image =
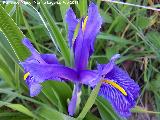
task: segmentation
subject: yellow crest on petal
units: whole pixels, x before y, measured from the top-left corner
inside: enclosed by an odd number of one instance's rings
[[[88,17],[87,15],[82,23],[82,29],[83,33],[86,27],[86,25],[88,18]]]
[[[73,45],[75,41],[77,36],[78,36],[79,29],[80,27],[80,23],[78,23],[74,31],[74,34],[72,40],[72,45]],[[82,23],[82,30],[84,33],[85,30],[88,18],[88,17],[87,15]]]
[[[24,79],[25,81],[30,74],[28,71],[24,76]]]
[[[110,80],[102,80],[102,82],[109,84],[120,91],[123,95],[127,96],[127,93],[126,92],[121,86],[114,82]]]

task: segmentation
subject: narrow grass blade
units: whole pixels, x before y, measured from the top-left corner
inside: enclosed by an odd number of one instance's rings
[[[0,100],[0,104],[3,104],[8,107],[12,109],[16,110],[29,116],[35,118],[35,114],[34,116],[33,113],[29,110],[27,110],[29,109],[20,104],[13,104],[1,101]]]
[[[96,99],[98,93],[101,85],[101,82],[100,82],[91,93],[90,96],[87,101],[82,111],[78,117],[77,119],[79,120],[83,120],[86,115],[94,103]]]
[[[86,16],[87,10],[87,0],[81,0],[78,5],[78,9],[79,7],[81,17]]]
[[[38,115],[40,115],[42,117],[46,120],[53,120],[51,119],[60,120],[75,120],[75,119],[71,117],[59,112],[55,110],[50,108],[51,107],[42,107],[37,111]]]
[[[149,111],[144,109],[144,108],[137,106],[131,110],[132,112],[137,113],[142,113],[155,114],[160,114],[160,112]]]
[[[43,4],[44,2],[44,0],[39,0],[40,2],[40,7],[46,19],[49,24],[50,30],[51,28],[52,33],[55,38],[55,41],[58,46],[59,47],[64,58],[67,65],[71,64],[70,63],[70,52],[68,46],[67,48],[67,43],[66,43],[55,22],[51,16],[48,10],[47,11],[47,7]]]

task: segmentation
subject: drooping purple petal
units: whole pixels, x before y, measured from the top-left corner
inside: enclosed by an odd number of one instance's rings
[[[26,61],[19,63],[23,66],[25,73],[26,77],[24,77],[26,81],[25,81],[28,87],[30,92],[30,96],[33,97],[39,94],[42,88],[41,84],[39,84],[46,80],[45,79],[43,80],[36,77],[31,73],[30,72],[28,68],[28,64],[49,64],[47,65],[52,64],[59,64],[58,59],[57,60],[56,55],[52,54],[39,54],[28,39],[26,38],[25,37],[22,41],[25,46],[29,49],[32,54],[32,55],[25,60]],[[59,80],[59,78],[55,77],[51,78],[54,79]],[[43,68],[44,70],[45,72],[45,68]],[[43,72],[42,70],[41,72]]]
[[[68,25],[68,33],[69,45],[71,48],[73,41],[72,41],[74,34],[74,32],[79,21],[80,20],[76,19],[76,16],[71,8],[70,7],[66,13],[65,19]]]
[[[99,92],[99,95],[103,97],[107,100],[109,101],[113,108],[116,112],[117,113],[121,116],[126,117],[131,115],[130,110],[132,106],[131,105],[124,95],[118,90],[110,85],[106,84],[102,84]]]
[[[112,70],[107,74],[106,73],[105,79],[108,80],[112,81],[120,86],[120,87],[124,89],[127,94],[128,95],[125,95],[118,89],[110,84],[104,83],[102,85],[99,92],[99,95],[103,97],[109,101],[117,113],[121,116],[126,117],[130,115],[130,109],[135,106],[135,104],[137,97],[138,97],[140,88],[139,87],[134,81],[134,80],[131,79],[127,73],[118,67],[116,66],[114,66]]]
[[[26,62],[22,62],[21,64],[26,70],[27,71],[33,76],[34,76],[35,79],[39,80],[39,82],[42,82],[46,80],[50,80],[52,79],[59,78],[65,80],[65,79],[73,81],[78,81],[77,74],[77,72],[76,71],[72,69],[59,64],[48,64],[34,63]]]
[[[119,54],[115,54],[111,59],[108,64],[98,64],[98,70],[90,71],[92,70],[82,70],[80,73],[80,81],[84,84],[88,85],[93,88],[94,87],[102,80],[103,82],[101,86],[99,93],[99,95],[103,97],[109,101],[115,110],[120,116],[125,117],[130,115],[130,109],[134,107],[135,105],[136,100],[139,94],[139,87],[129,76],[125,71],[116,66],[115,62],[120,56]],[[104,78],[107,82],[104,82]]]
[[[37,83],[38,84],[35,83],[33,84],[31,84],[29,88],[30,92],[30,96],[32,97],[36,96],[41,92],[42,86],[41,85]]]
[[[106,78],[116,81],[119,85],[123,87],[126,91],[131,93],[133,96],[134,101],[138,96],[140,94],[138,94],[140,89],[138,85],[138,84],[135,83],[133,79],[131,79],[127,72],[126,72],[120,68],[116,66],[114,66],[114,67],[106,76]]]
[[[37,96],[40,92],[42,88],[42,87],[39,82],[40,81],[35,80],[33,76],[28,76],[25,82],[26,82],[26,83],[28,87],[30,92],[30,96],[32,97]]]

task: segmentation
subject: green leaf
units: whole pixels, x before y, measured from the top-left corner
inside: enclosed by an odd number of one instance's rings
[[[8,107],[12,109],[16,110],[29,116],[35,118],[35,114],[34,116],[33,113],[25,107],[23,105],[19,104],[13,104],[1,101],[0,100],[0,104],[3,104]]]
[[[14,62],[18,62],[18,60],[15,54],[12,49],[12,48],[7,40],[7,39],[1,31],[0,34],[0,48],[2,48],[5,52],[5,58],[9,59],[8,58],[8,55]],[[7,55],[6,56],[6,54],[7,54]]]
[[[71,2],[68,0],[58,0],[63,3],[63,2],[66,3],[66,4],[60,5],[61,14],[63,19],[63,23],[64,22],[66,21],[64,20],[66,12],[70,6],[71,5],[67,4],[67,3]]]
[[[101,85],[101,81],[94,89],[91,93],[89,98],[88,99],[81,113],[80,114],[77,119],[79,120],[83,120],[86,115],[94,103],[96,99],[98,93]]]
[[[52,18],[48,10],[47,9],[47,8],[44,4],[44,0],[39,0],[40,2],[40,7],[45,17],[49,24],[49,26],[52,32],[51,32],[55,38],[55,44],[57,44],[61,51],[61,53],[63,56],[67,65],[70,65],[70,51],[60,31],[55,23],[54,19]]]
[[[111,35],[113,34],[100,33],[97,37],[97,39],[109,40],[123,45],[129,44],[133,44],[134,43],[123,38],[117,37],[119,36]]]
[[[92,113],[90,112],[89,111],[84,119],[85,120],[101,120],[97,117],[95,117],[97,116]]]
[[[148,32],[146,35],[146,36],[153,45],[159,50],[160,50],[160,33],[156,31],[150,31],[152,32]]]
[[[1,113],[0,111],[0,119],[3,120],[29,120],[32,118],[30,117],[18,112],[6,112],[2,111]]]
[[[115,46],[117,45],[114,46],[108,47],[106,49],[106,56],[108,60],[114,55],[118,53],[119,47],[118,49],[119,45]]]
[[[12,47],[12,48],[16,54],[19,59],[20,60],[24,60],[27,56],[28,58],[29,52],[25,46],[23,45],[22,45],[21,41],[24,37],[23,33],[22,33],[18,27],[12,19],[3,8],[0,4],[0,28],[7,38],[7,39]]]
[[[108,13],[103,11],[104,10],[100,10],[100,14],[105,22],[108,23],[112,23],[113,19]]]
[[[11,64],[9,67],[9,64],[6,63],[8,62],[7,59],[5,59],[2,55],[1,53],[0,55],[0,77],[4,79],[6,83],[12,87],[13,88],[15,88],[15,84],[14,83],[16,82],[13,81],[14,77],[13,78],[14,74],[11,68]],[[1,52],[3,52],[2,48],[1,50],[0,48]]]
[[[21,6],[24,12],[25,11],[26,12],[33,18],[38,22],[41,23],[41,20],[36,11],[30,6],[25,5],[21,4],[23,5]]]
[[[33,113],[25,107],[23,105],[19,104],[10,104],[6,105],[6,106],[12,109],[16,110],[25,114],[29,116],[34,117]]]
[[[136,24],[134,24],[142,29],[147,28],[149,25],[151,21],[150,18],[142,16],[138,16],[137,19]]]
[[[7,4],[5,7],[6,12],[10,15],[12,16],[16,10],[16,5],[12,4]]]
[[[63,110],[63,104],[62,106],[61,99],[58,97],[60,97],[58,93],[54,90],[54,84],[50,83],[54,81],[49,81],[44,84],[43,85],[43,92],[45,95],[53,105],[57,107],[60,112],[64,112],[62,111],[65,110],[65,106]]]
[[[103,120],[121,120],[115,113],[112,108],[108,101],[102,98],[103,97],[98,97],[96,100],[96,104],[98,108],[100,114]]]
[[[81,17],[86,16],[87,10],[87,0],[81,0],[78,5],[78,7],[80,11],[80,15]]]
[[[30,36],[32,40],[39,52],[40,52],[40,49],[38,45],[37,44],[36,39],[30,27],[30,25],[29,25],[27,20],[23,14],[23,11],[21,7],[20,6],[20,10],[19,11],[22,16],[24,23],[27,29]]]
[[[37,114],[44,118],[44,120],[53,120],[51,119],[58,120],[75,120],[75,119],[71,117],[59,112],[55,110],[50,108],[50,107],[43,106],[41,107],[40,108],[37,112]]]
[[[137,113],[142,113],[155,114],[160,114],[160,112],[157,112],[145,110],[145,109],[139,106],[137,106],[131,110],[132,112]]]

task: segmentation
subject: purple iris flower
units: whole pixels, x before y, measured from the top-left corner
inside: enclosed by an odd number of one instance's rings
[[[114,55],[108,64],[99,64],[97,70],[87,70],[88,61],[94,50],[94,44],[96,36],[100,29],[102,23],[102,19],[98,11],[98,7],[95,4],[91,3],[88,9],[88,16],[81,19],[77,19],[72,9],[71,8],[67,11],[66,16],[66,21],[68,25],[68,33],[69,45],[72,51],[73,49],[74,61],[74,68],[70,68],[63,65],[58,62],[58,60],[54,54],[39,54],[34,48],[27,38],[23,38],[23,43],[30,51],[33,54],[23,62],[21,62],[25,73],[24,78],[30,90],[30,96],[34,96],[38,95],[42,88],[40,84],[46,80],[71,81],[75,84],[72,97],[68,109],[69,115],[73,116],[75,112],[77,102],[78,94],[81,90],[82,83],[94,88],[99,82],[103,82],[100,88],[99,95],[103,97],[110,102],[117,113],[122,116],[130,116],[130,109],[135,106],[135,102],[138,95],[139,90],[139,86],[131,79],[127,73],[115,65],[115,59],[119,58],[119,54]],[[75,33],[76,29],[78,31],[76,35]]]

